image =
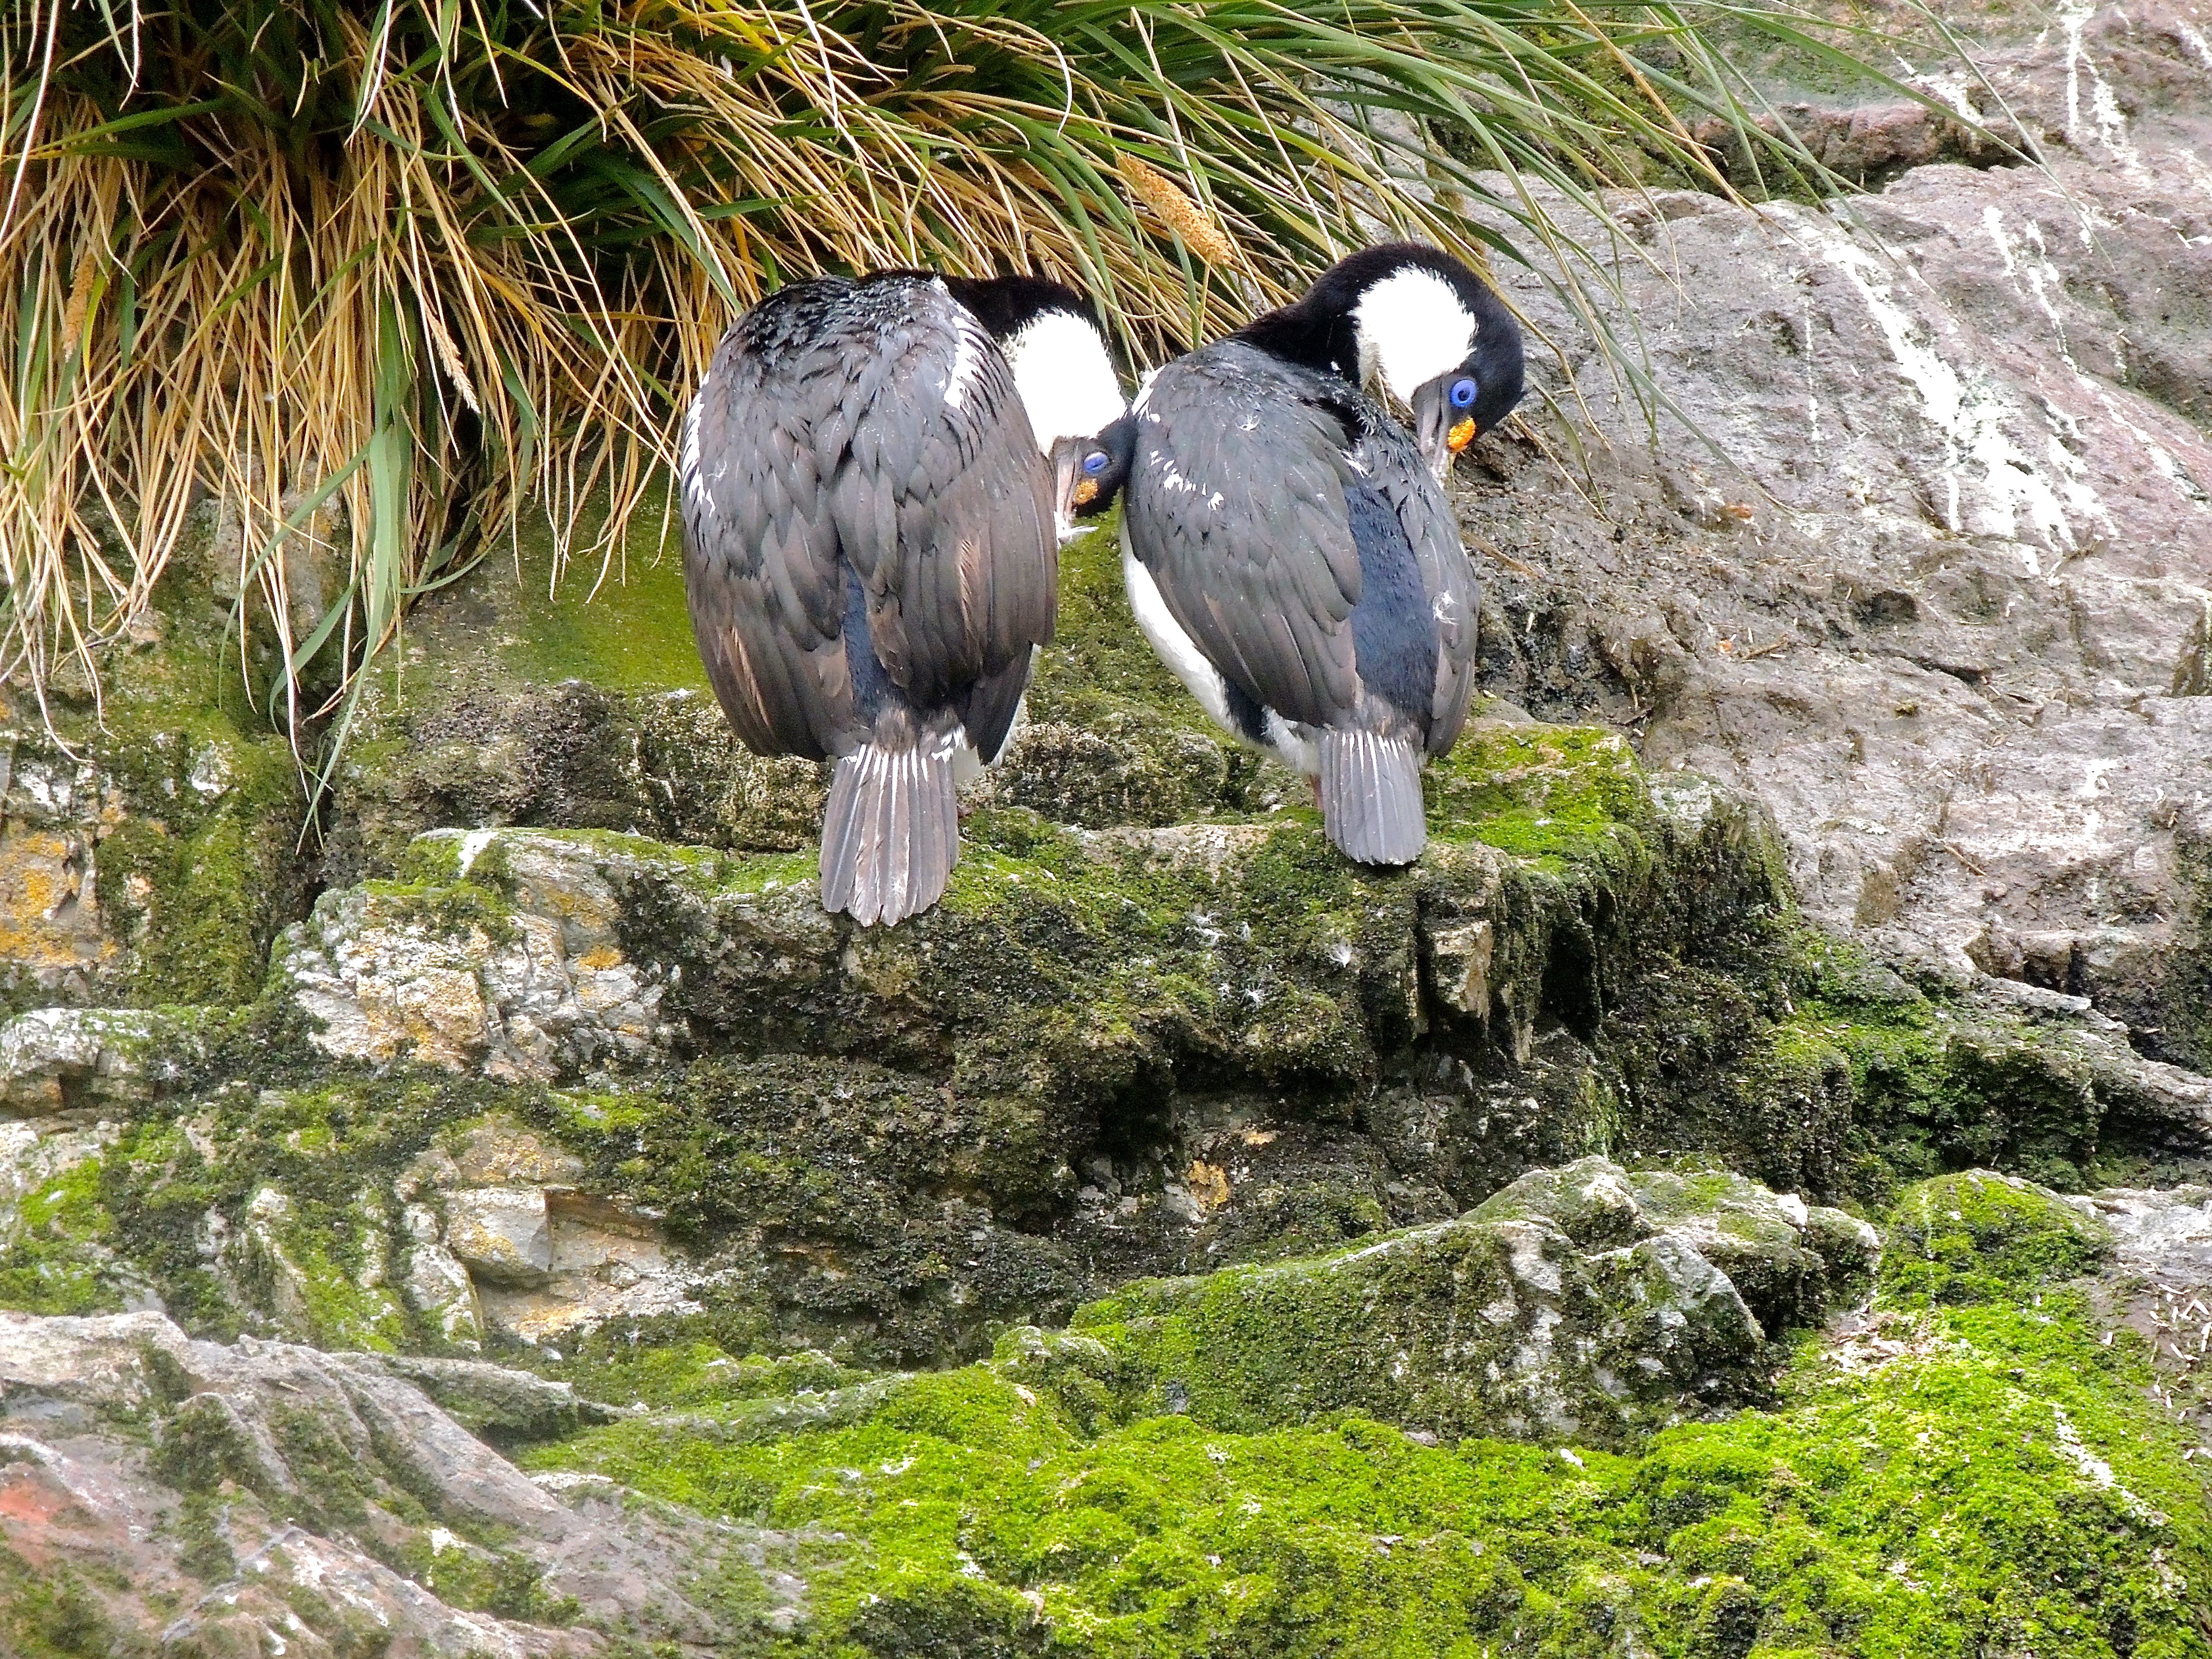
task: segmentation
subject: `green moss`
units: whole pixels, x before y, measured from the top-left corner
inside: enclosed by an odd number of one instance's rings
[[[2063,1025],[2039,1024],[1919,991],[1843,941],[1808,934],[1799,937],[1789,1000],[1753,1062],[1762,1078],[1849,1124],[1835,1150],[1834,1187],[1886,1204],[1905,1182],[1973,1164],[2002,1168],[2064,1190],[2081,1190],[2136,1176],[2143,1167],[2140,1126],[2113,1122],[2096,1054]]]
[[[795,854],[764,854],[726,860],[714,867],[714,881],[722,890],[740,894],[758,894],[790,887],[814,879],[818,872],[819,853],[811,851]]]
[[[94,1158],[80,1164],[27,1194],[15,1207],[15,1236],[0,1253],[0,1308],[50,1315],[81,1315],[119,1310],[123,1300],[113,1278],[109,1246],[116,1230],[101,1199],[102,1161]]]
[[[556,580],[553,539],[543,522],[527,522],[517,541],[514,560],[490,559],[467,580],[473,584],[500,584],[501,645],[507,666],[520,677],[547,684],[575,678],[606,690],[629,690],[708,687],[685,603],[680,542],[674,533],[662,540],[659,514],[639,513],[603,576],[598,561],[577,561]]]
[[[575,1598],[552,1595],[544,1584],[546,1568],[524,1555],[507,1550],[484,1548],[449,1534],[425,1534],[392,1553],[390,1564],[449,1606],[541,1626],[572,1624],[582,1611]]]
[[[0,1547],[0,1650],[14,1659],[150,1659],[155,1644],[140,1632],[119,1627],[111,1620],[97,1595],[78,1574],[64,1570],[39,1571],[14,1552]]]
[[[59,728],[94,765],[112,810],[100,839],[98,869],[101,932],[122,949],[102,972],[102,995],[137,1004],[249,1001],[260,984],[271,939],[298,913],[304,891],[298,837],[306,806],[298,761],[262,715],[227,707],[220,690],[237,678],[183,643],[140,656],[119,656],[101,721],[76,721],[58,709]]]
[[[1956,1305],[2018,1299],[2045,1286],[2094,1273],[2111,1254],[2104,1227],[2094,1216],[2045,1189],[2013,1177],[1978,1170],[1924,1182],[1905,1193],[1890,1216],[1881,1278],[1885,1295],[1899,1303]]]
[[[336,1350],[398,1351],[408,1340],[407,1317],[398,1298],[379,1284],[363,1284],[363,1255],[374,1255],[380,1270],[388,1247],[380,1231],[366,1238],[296,1228],[288,1230],[283,1243],[286,1260],[299,1272],[298,1290],[304,1305],[307,1336],[318,1346]]]
[[[470,878],[441,884],[399,881],[371,881],[362,884],[357,890],[374,904],[379,918],[398,925],[417,925],[436,935],[461,939],[478,930],[495,944],[509,942],[515,935],[513,906],[489,885]]]
[[[663,1321],[633,1342],[625,1329],[588,1334],[574,1345],[568,1358],[548,1369],[573,1385],[583,1398],[623,1404],[643,1403],[662,1408],[705,1407],[800,1393],[824,1393],[863,1380],[864,1374],[844,1367],[817,1350],[776,1357],[752,1354],[734,1358],[717,1341],[682,1334],[686,1324],[696,1330],[699,1322]]]
[[[1201,732],[1212,730],[1186,689],[1164,668],[1139,629],[1128,604],[1121,568],[1118,510],[1099,522],[1099,528],[1061,549],[1054,638],[1043,654],[1028,695],[1032,719],[1081,723],[1103,716],[1143,710]]]
[[[1444,839],[1478,840],[1517,857],[1547,861],[1555,867],[1578,862],[1647,860],[1643,838],[1652,824],[1651,797],[1626,740],[1608,728],[1509,725],[1478,720],[1463,731],[1449,756],[1431,763],[1425,775],[1431,833]]]
[[[535,1095],[433,1072],[385,1079],[353,1075],[319,1058],[304,1063],[321,1079],[314,1086],[258,1088],[243,1084],[152,1104],[92,1162],[18,1206],[24,1229],[0,1259],[0,1304],[52,1312],[107,1311],[132,1292],[155,1291],[170,1315],[194,1334],[228,1341],[244,1330],[346,1347],[441,1349],[442,1340],[404,1310],[390,1286],[406,1249],[392,1215],[368,1194],[387,1193],[445,1126],[516,1107],[552,1131],[556,1115]],[[256,1220],[252,1202],[265,1188],[283,1194],[283,1206]],[[264,1230],[281,1263],[251,1241]],[[230,1241],[219,1260],[206,1252],[215,1237]],[[236,1062],[219,1054],[210,1063],[228,1072]],[[200,1146],[221,1149],[213,1162],[201,1156]],[[241,1054],[259,1054],[250,1036]]]
[[[793,1647],[809,1655],[1035,1650],[1106,1656],[1602,1654],[1711,1655],[1861,1654],[1887,1659],[1966,1659],[1984,1654],[2203,1656],[2212,1650],[2194,1598],[2212,1569],[2205,1492],[2178,1429],[2147,1395],[2147,1356],[2130,1338],[2104,1346],[2076,1304],[2047,1297],[2040,1310],[2013,1305],[1884,1316],[1881,1359],[1802,1349],[1777,1409],[1666,1431],[1629,1456],[1475,1440],[1437,1448],[1357,1416],[1243,1434],[1173,1415],[1120,1419],[1067,1403],[1049,1375],[1091,1376],[1096,1363],[1028,1357],[1031,1337],[1003,1344],[999,1362],[960,1372],[887,1380],[845,1412],[763,1419],[758,1402],[715,1415],[633,1419],[529,1455],[535,1467],[595,1468],[652,1495],[767,1525],[814,1529],[809,1621]]]
[[[994,781],[999,799],[1048,813],[1061,822],[1095,827],[1127,823],[1157,825],[1249,816],[1304,792],[1287,771],[1221,733],[1152,653],[1129,611],[1121,567],[1117,519],[1109,516],[1096,531],[1061,549],[1055,637],[1042,653],[1026,697],[1030,729],[1018,736]]]

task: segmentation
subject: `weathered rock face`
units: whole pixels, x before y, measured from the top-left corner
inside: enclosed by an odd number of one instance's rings
[[[1646,763],[1726,778],[1761,799],[1783,830],[1800,896],[1821,921],[1962,981],[1983,973],[2092,997],[2155,1057],[2212,1064],[2212,1029],[2204,1025],[2212,712],[2202,665],[2212,589],[2212,327],[2201,182],[2212,146],[2212,69],[2200,7],[2068,8],[2039,38],[1981,56],[1990,82],[2043,148],[2050,167],[1920,166],[1838,213],[1781,204],[1753,210],[1681,192],[1624,207],[1643,233],[1607,273],[1623,296],[1607,323],[1642,343],[1655,386],[1729,458],[1712,459],[1668,416],[1655,454],[1643,414],[1596,364],[1588,333],[1532,275],[1504,272],[1518,301],[1559,344],[1610,448],[1524,410],[1552,454],[1581,456],[1571,478],[1528,445],[1499,445],[1465,506],[1471,546],[1486,559],[1495,611],[1489,685],[1552,717],[1571,708],[1639,721]],[[1831,135],[1932,131],[1923,112],[1900,109],[1828,118]],[[1886,161],[1837,152],[1847,171]],[[1560,365],[1538,356],[1547,393]]]
[[[1188,1413],[1209,1426],[1249,1431],[1346,1409],[1452,1438],[1474,1433],[1608,1444],[1693,1414],[1762,1397],[1767,1376],[1766,1330],[1812,1322],[1869,1285],[1880,1246],[1868,1224],[1729,1175],[1632,1174],[1596,1157],[1522,1177],[1463,1217],[1332,1255],[1182,1280],[1142,1282],[1085,1311],[1077,1325],[1133,1364],[1155,1408]]]
[[[11,1011],[60,1004],[241,1001],[256,993],[271,935],[296,913],[304,885],[292,858],[298,826],[296,769],[283,742],[196,704],[198,675],[191,690],[166,704],[155,687],[118,696],[109,705],[110,731],[63,717],[84,749],[72,755],[40,726],[36,708],[15,707],[13,694],[0,687],[0,1007]]]
[[[392,1360],[246,1340],[232,1347],[190,1340],[157,1313],[77,1319],[0,1314],[0,1426],[10,1455],[0,1472],[10,1565],[38,1576],[40,1601],[14,1605],[0,1635],[34,1640],[40,1605],[63,1610],[76,1645],[60,1651],[206,1656],[288,1652],[334,1655],[378,1648],[438,1655],[595,1656],[609,1651],[606,1632],[714,1646],[788,1626],[803,1610],[803,1581],[769,1565],[791,1559],[793,1539],[627,1505],[598,1483],[533,1482],[477,1437],[477,1433],[557,1434],[587,1414],[566,1386],[460,1360]],[[731,1574],[740,1577],[749,1607],[733,1618],[719,1590]]]

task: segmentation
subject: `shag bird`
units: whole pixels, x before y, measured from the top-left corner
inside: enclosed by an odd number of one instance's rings
[[[755,752],[836,759],[821,838],[821,902],[865,925],[896,923],[941,897],[958,854],[956,782],[978,763],[995,763],[1012,728],[1038,649],[1053,635],[1059,541],[1067,538],[1112,465],[1095,438],[1126,409],[1097,315],[1084,295],[1040,277],[969,280],[895,270],[856,279],[823,277],[787,285],[740,319],[720,342],[684,423],[681,462],[686,594],[701,654],[731,726]]]
[[[1130,446],[1121,533],[1125,575],[1135,617],[1158,653],[1221,726],[1313,778],[1328,839],[1351,859],[1381,866],[1413,862],[1426,844],[1419,768],[1452,747],[1473,694],[1479,590],[1441,483],[1474,435],[1510,413],[1523,390],[1519,327],[1498,297],[1467,266],[1435,248],[1410,244],[1371,247],[1332,268],[1303,299],[1158,370],[1109,441]],[[1373,382],[1412,410],[1417,431],[1411,434],[1361,387]]]

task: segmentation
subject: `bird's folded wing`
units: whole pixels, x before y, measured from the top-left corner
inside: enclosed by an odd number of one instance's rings
[[[1301,380],[1263,354],[1241,347],[1218,347],[1170,365],[1154,378],[1139,415],[1137,448],[1125,508],[1132,549],[1152,576],[1171,614],[1226,678],[1258,702],[1292,720],[1321,726],[1359,703],[1359,686],[1348,619],[1360,592],[1360,565],[1347,518],[1346,429],[1327,407],[1304,396]]]
[[[769,389],[764,362],[741,325],[721,344],[684,425],[681,489],[686,536],[686,591],[698,643],[716,693],[740,738],[757,751],[823,757],[850,717],[851,685],[840,633],[842,599],[836,566],[837,535],[826,511],[809,410]]]
[[[932,702],[1030,659],[1034,647],[1051,638],[1058,561],[1048,476],[1004,356],[980,324],[939,286],[918,286],[908,320],[883,343],[880,373],[852,385],[848,410],[854,434],[849,458],[836,474],[832,507],[843,546],[867,596],[872,639],[890,678],[917,702]]]
[[[1429,714],[1426,749],[1434,757],[1448,751],[1463,724],[1475,684],[1480,590],[1448,496],[1430,471],[1411,436],[1377,407],[1367,403],[1356,455],[1376,489],[1394,508],[1414,555],[1435,625],[1438,648],[1436,682]]]

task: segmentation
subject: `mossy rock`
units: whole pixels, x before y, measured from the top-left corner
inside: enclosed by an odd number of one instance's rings
[[[1464,1217],[1316,1257],[1130,1285],[1078,1313],[1074,1328],[1097,1339],[1120,1362],[1119,1386],[1135,1390],[1149,1411],[1186,1411],[1204,1424],[1249,1431],[1346,1410],[1453,1437],[1488,1433],[1615,1444],[1646,1429],[1762,1395],[1768,1377],[1767,1338],[1738,1279],[1776,1328],[1814,1319],[1866,1280],[1872,1243],[1843,1216],[1816,1230],[1807,1206],[1730,1175],[1633,1174],[1595,1158],[1523,1177]]]
[[[1881,1288],[1887,1299],[1902,1304],[1964,1304],[2025,1300],[2044,1288],[2095,1273],[2109,1260],[2111,1246],[2105,1226],[2085,1207],[2028,1181],[1986,1170],[1974,1170],[1922,1182],[1905,1192],[1888,1218]]]
[[[1801,1344],[1770,1407],[1671,1428],[1618,1452],[1471,1437],[1450,1444],[1350,1412],[1296,1425],[1239,1428],[1144,1392],[1103,1333],[1010,1332],[990,1364],[763,1401],[688,1395],[681,1412],[647,1413],[525,1454],[533,1468],[596,1471],[651,1497],[816,1537],[806,1624],[793,1634],[798,1652],[863,1656],[1036,1650],[1143,1659],[1211,1654],[1310,1659],[1326,1654],[1620,1653],[1711,1656],[2062,1652],[2089,1659],[2208,1652],[2194,1587],[2212,1574],[2212,1528],[2188,1432],[2150,1395],[2148,1356],[2131,1336],[2106,1344],[2078,1301],[2054,1294],[2042,1309],[1994,1307],[1880,1315],[1875,1348]]]
[[[218,1004],[251,1001],[259,988],[273,937],[304,908],[307,862],[299,844],[307,807],[299,762],[284,741],[250,711],[234,720],[213,687],[225,672],[211,662],[158,680],[158,697],[125,672],[98,716],[57,709],[54,732],[0,696],[0,1012],[58,1004]]]

